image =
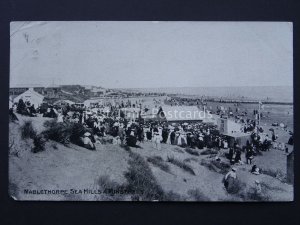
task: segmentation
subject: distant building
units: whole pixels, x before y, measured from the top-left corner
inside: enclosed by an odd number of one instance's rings
[[[94,87],[89,91],[91,92],[93,96],[98,96],[103,95],[107,92],[106,91],[104,88],[100,88]]]
[[[31,106],[33,104],[35,108],[39,107],[43,102],[44,98],[45,97],[32,89],[34,88],[29,88],[28,90],[14,98],[13,101],[14,103],[18,103],[21,98],[24,102],[30,102]]]
[[[75,104],[75,102],[69,100],[63,99],[65,100],[59,100],[53,103],[53,105],[64,106],[69,105],[70,106]]]
[[[18,86],[10,87],[9,91],[9,95],[12,96],[17,96],[23,93],[31,88],[32,89],[42,95],[50,97],[57,97],[57,94],[61,88],[59,86],[55,85],[49,86],[50,87],[45,87],[38,85],[24,85],[22,86]]]
[[[91,107],[89,108],[99,107],[99,105],[103,105],[103,99],[88,99],[84,101],[83,104],[85,107]]]
[[[9,89],[9,95],[12,96],[17,96],[23,93],[29,89],[28,87],[13,87]]]
[[[39,92],[39,93],[51,98],[59,97],[59,95],[58,94],[61,89],[59,86],[56,86],[54,85],[50,87],[46,87],[42,89],[38,89],[34,88],[35,91]]]

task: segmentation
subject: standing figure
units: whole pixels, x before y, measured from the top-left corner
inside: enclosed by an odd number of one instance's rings
[[[161,150],[161,144],[162,138],[158,132],[154,132],[153,141],[153,147],[158,150]]]

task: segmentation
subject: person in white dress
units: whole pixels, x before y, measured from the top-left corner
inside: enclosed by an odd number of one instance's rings
[[[64,122],[63,118],[65,117],[60,113],[59,112],[57,119],[57,123],[63,123]]]
[[[158,132],[154,132],[153,135],[154,133],[153,140],[153,147],[158,150],[161,150],[161,142],[162,138],[159,134]]]

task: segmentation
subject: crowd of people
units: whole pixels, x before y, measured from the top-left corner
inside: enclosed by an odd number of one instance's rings
[[[128,119],[120,109],[123,107],[136,107],[135,103],[127,102],[120,105],[109,105],[109,112],[103,112],[100,107],[92,109],[84,107],[79,107],[71,106],[67,104],[63,106],[43,105],[35,109],[35,107],[28,102],[23,102],[21,99],[18,104],[15,104],[11,110],[24,115],[30,116],[43,115],[43,117],[56,118],[59,123],[67,121],[82,124],[86,127],[91,129],[90,135],[96,138],[111,136],[114,143],[128,144],[128,146],[135,147],[140,143],[147,141],[152,141],[154,148],[161,150],[161,144],[168,144],[201,149],[205,148],[224,149],[229,149],[228,157],[231,162],[240,160],[241,151],[246,152],[246,162],[251,164],[251,160],[258,151],[268,151],[272,146],[272,142],[275,143],[277,138],[274,131],[271,139],[266,135],[261,135],[263,131],[262,127],[258,126],[255,120],[245,119],[242,131],[246,133],[251,133],[251,142],[248,141],[246,145],[241,147],[234,143],[234,146],[230,145],[228,138],[219,132],[216,125],[199,122],[179,122],[170,124],[165,121],[150,121],[145,120],[139,116],[134,119]],[[141,101],[136,103],[141,107]]]
[[[131,103],[127,102],[120,105],[109,105],[109,112],[103,112],[101,105],[92,109],[84,107],[77,107],[68,105],[60,106],[55,106],[48,104],[36,108],[28,102],[24,102],[20,99],[19,103],[14,105],[10,110],[10,117],[15,118],[14,112],[28,116],[34,116],[41,115],[44,117],[55,118],[57,123],[66,123],[64,122],[79,123],[88,129],[79,137],[83,147],[92,150],[97,150],[97,144],[104,144],[103,140],[111,140],[109,142],[114,145],[126,145],[132,147],[139,147],[144,142],[151,142],[154,149],[162,151],[162,144],[173,145],[195,149],[213,149],[218,150],[223,149],[227,150],[226,157],[233,168],[224,176],[224,186],[227,189],[231,181],[237,178],[235,166],[245,163],[252,166],[251,173],[257,175],[261,173],[260,169],[253,162],[254,157],[258,155],[260,151],[268,151],[272,148],[287,148],[284,146],[280,146],[276,141],[278,138],[273,128],[271,138],[265,134],[263,128],[257,124],[257,120],[247,118],[247,112],[237,115],[233,115],[231,108],[225,116],[222,108],[218,107],[215,113],[222,117],[231,117],[241,124],[243,124],[241,132],[252,134],[250,139],[241,147],[236,140],[232,145],[227,136],[221,134],[216,125],[202,122],[183,122],[169,123],[163,120],[145,120],[140,115],[134,119],[130,119],[126,117],[125,113],[120,110],[124,107],[142,107],[142,102]],[[188,101],[188,105],[194,104],[199,105],[199,101],[192,101],[184,100]],[[169,101],[170,104],[178,105],[178,99]],[[260,190],[260,184],[258,179],[255,184],[259,192]],[[288,144],[293,144],[293,137],[291,136]],[[216,160],[220,160],[217,154]]]

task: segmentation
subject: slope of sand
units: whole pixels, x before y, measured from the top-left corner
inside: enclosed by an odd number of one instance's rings
[[[47,142],[45,151],[38,153],[33,153],[30,151],[33,146],[32,140],[21,140],[19,129],[22,120],[18,123],[10,123],[10,143],[13,139],[14,143],[13,149],[20,150],[18,156],[11,154],[9,160],[9,168],[10,194],[15,198],[21,200],[94,200],[98,198],[93,194],[83,195],[79,194],[71,195],[30,195],[24,193],[24,189],[40,190],[43,189],[68,189],[66,190],[74,189],[78,190],[87,189],[95,190],[98,188],[97,179],[103,176],[107,176],[113,181],[119,184],[126,184],[126,179],[123,174],[128,170],[128,161],[130,157],[128,152],[119,146],[109,144],[105,145],[97,145],[97,151],[91,151],[72,144],[68,147],[52,141]],[[170,168],[170,172],[166,172],[150,163],[148,163],[158,183],[162,187],[165,192],[171,191],[192,200],[188,194],[190,190],[199,189],[203,195],[212,201],[221,201],[242,200],[238,197],[229,195],[225,190],[222,183],[223,174],[210,170],[206,167],[200,164],[202,159],[209,160],[215,159],[209,155],[194,156],[184,151],[184,148],[163,144],[161,151],[154,149],[151,142],[140,143],[141,148],[131,148],[131,151],[140,155],[147,161],[148,157],[155,156],[160,156]],[[282,182],[276,178],[266,175],[254,175],[249,172],[251,165],[237,165],[238,170],[237,174],[240,179],[247,184],[247,188],[254,186],[254,181],[257,179],[271,186],[272,190],[267,192],[273,201],[291,201],[293,198],[293,186]],[[283,152],[276,150],[272,150],[255,158],[255,162],[260,168],[269,167],[276,168],[285,174],[286,156]],[[185,163],[191,166],[196,175],[189,174],[189,173],[167,161],[168,157],[174,158],[183,161],[187,159],[192,159]],[[43,118],[25,118],[32,119],[35,127],[39,127],[47,119]],[[221,156],[222,161],[227,162],[228,160]]]

